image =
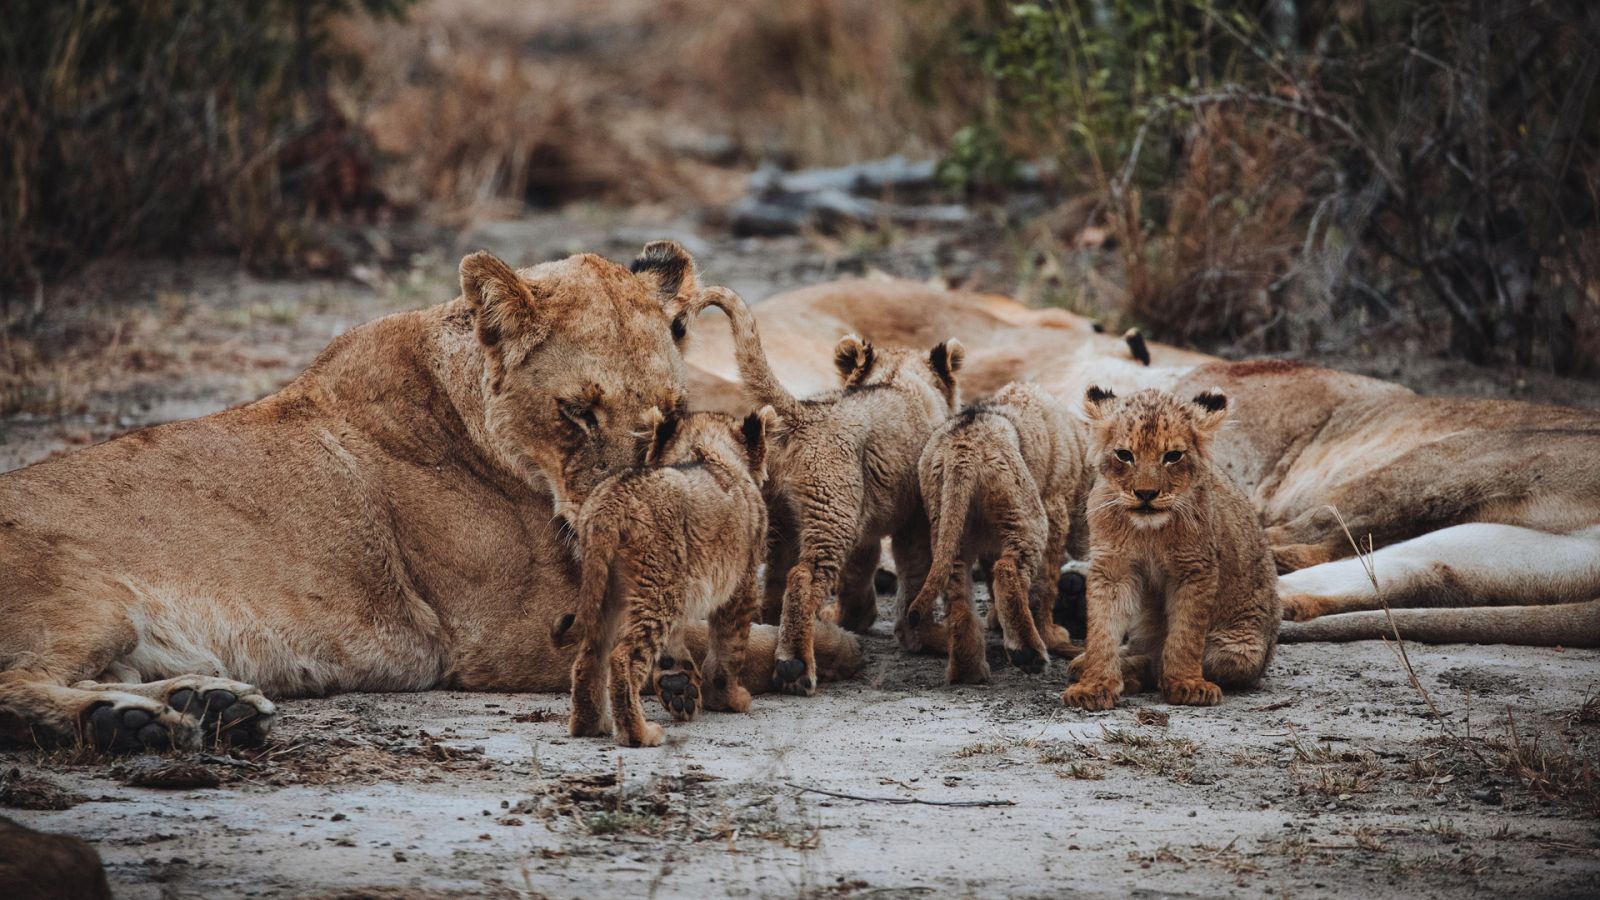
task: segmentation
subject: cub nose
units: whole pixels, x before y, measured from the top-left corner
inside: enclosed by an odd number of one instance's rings
[[[1142,502],[1148,503],[1154,500],[1159,494],[1159,490],[1136,490],[1132,493]]]

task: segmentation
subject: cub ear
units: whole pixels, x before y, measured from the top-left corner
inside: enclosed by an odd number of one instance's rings
[[[932,348],[929,357],[929,362],[934,372],[947,386],[954,387],[957,373],[963,367],[965,356],[964,346],[958,339],[952,338]]]
[[[781,419],[771,405],[761,407],[759,411],[748,414],[741,424],[739,437],[745,448],[751,470],[759,481],[764,479],[764,468],[768,442],[781,423]]]
[[[478,337],[484,346],[497,352],[507,340],[530,339],[535,342],[542,339],[546,330],[535,307],[533,294],[526,283],[505,263],[486,251],[478,251],[463,258],[459,268],[462,293],[474,310]]]
[[[695,264],[689,253],[679,243],[669,240],[659,240],[646,244],[639,255],[630,266],[630,270],[648,284],[663,305],[670,305],[675,299],[693,297],[697,292],[697,280]],[[680,325],[674,319],[674,338],[678,337]]]
[[[676,414],[676,410],[671,414],[663,413],[659,408],[651,407],[643,416],[641,432],[636,435],[640,440],[637,452],[636,467],[650,467],[660,465],[666,450],[676,435],[681,420]]]
[[[1116,396],[1112,390],[1096,385],[1091,385],[1087,390],[1085,396],[1084,409],[1088,418],[1092,420],[1099,420],[1110,412]]]
[[[1219,388],[1211,388],[1195,396],[1191,402],[1198,408],[1198,427],[1201,432],[1208,435],[1213,433],[1223,424],[1228,414],[1228,398]]]
[[[871,374],[876,362],[876,352],[872,344],[859,336],[852,334],[841,339],[835,350],[835,364],[845,388],[857,386],[864,382]]]

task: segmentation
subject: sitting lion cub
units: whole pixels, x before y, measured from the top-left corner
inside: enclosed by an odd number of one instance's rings
[[[1243,494],[1209,459],[1209,443],[1227,416],[1227,399],[1219,391],[1204,392],[1187,402],[1161,391],[1144,390],[1120,401],[1108,390],[1090,387],[1084,408],[1094,425],[1092,456],[1100,475],[1088,499],[1091,554],[1088,582],[1088,632],[1085,652],[1069,668],[1077,680],[1061,694],[1065,704],[1095,711],[1112,708],[1122,692],[1138,692],[1141,677],[1156,680],[1167,703],[1214,706],[1223,698],[1220,685],[1247,686],[1259,680],[1273,652],[1281,616],[1273,558],[1259,521]]]
[[[970,569],[977,558],[994,558],[991,578],[993,605],[1010,662],[1032,675],[1045,671],[1050,652],[1077,653],[1067,632],[1051,619],[1057,592],[1057,575],[1066,557],[1072,514],[1081,511],[1094,474],[1086,464],[1088,429],[1069,408],[1031,384],[1012,382],[987,399],[966,407],[936,430],[921,455],[918,468],[921,491],[933,532],[933,562],[926,580],[908,610],[900,642],[909,650],[923,650],[919,627],[940,594],[944,593],[948,654],[947,679],[952,683],[987,681],[989,675],[982,631],[971,605]]]
[[[653,410],[638,467],[603,482],[582,506],[576,527],[582,555],[582,577],[576,612],[558,618],[551,635],[558,647],[582,641],[572,671],[571,735],[593,736],[609,728],[620,745],[657,746],[664,736],[660,725],[646,721],[638,694],[662,647],[655,687],[664,707],[679,721],[692,720],[700,705],[702,686],[679,627],[685,620],[709,617],[711,634],[704,666],[712,681],[703,694],[706,708],[747,712],[751,696],[738,678],[759,596],[758,570],[764,553],[767,519],[760,486],[765,479],[766,436],[777,418],[770,406],[740,422],[708,411],[670,419]]]

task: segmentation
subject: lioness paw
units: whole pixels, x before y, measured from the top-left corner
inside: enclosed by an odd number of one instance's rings
[[[173,749],[188,750],[199,749],[202,742],[199,722],[153,699],[127,694],[108,693],[102,701],[94,704],[85,711],[80,727],[86,743],[100,750],[115,752],[162,751]]]
[[[1313,595],[1300,594],[1283,597],[1281,602],[1283,619],[1291,621],[1305,621],[1316,618],[1324,614],[1324,603],[1320,598]]]
[[[1203,679],[1164,679],[1162,685],[1162,694],[1167,703],[1178,705],[1208,706],[1220,703],[1223,695],[1220,686]]]

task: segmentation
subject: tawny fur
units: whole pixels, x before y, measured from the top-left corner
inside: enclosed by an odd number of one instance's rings
[[[1045,669],[1052,651],[1065,656],[1078,652],[1066,631],[1052,621],[1059,571],[1066,558],[1075,516],[1081,528],[1086,497],[1094,476],[1087,463],[1088,426],[1064,404],[1046,395],[1034,384],[1018,383],[1005,386],[990,398],[968,406],[934,431],[918,463],[920,487],[932,534],[932,566],[907,614],[901,644],[911,651],[923,650],[922,619],[932,616],[935,600],[943,594],[948,655],[947,678],[952,683],[986,682],[989,674],[981,628],[972,608],[970,570],[978,559],[989,561],[992,601],[1010,660],[1035,675]]]
[[[1084,409],[1094,424],[1092,458],[1099,476],[1088,500],[1091,554],[1088,582],[1088,632],[1085,651],[1070,667],[1077,680],[1061,694],[1065,704],[1091,710],[1110,709],[1124,692],[1137,692],[1143,679],[1154,679],[1167,703],[1212,706],[1222,700],[1222,686],[1248,686],[1258,681],[1273,653],[1281,615],[1271,554],[1261,527],[1240,490],[1211,462],[1211,441],[1227,415],[1225,396],[1209,391],[1186,401],[1160,391],[1144,390],[1122,401],[1103,389],[1090,387]]]
[[[227,737],[260,738],[274,714],[266,695],[301,696],[348,690],[564,690],[571,658],[549,646],[547,624],[576,590],[577,572],[557,514],[574,512],[596,482],[633,461],[634,429],[646,409],[673,410],[684,404],[684,369],[678,346],[696,285],[692,261],[676,244],[656,243],[629,268],[586,254],[516,272],[485,253],[462,260],[462,297],[436,307],[393,315],[344,333],[298,378],[275,395],[212,416],[150,428],[0,478],[0,738],[46,744],[84,739],[118,748],[197,745],[210,722],[235,722],[208,704],[233,697],[243,718]],[[817,651],[827,670],[848,671],[859,657],[853,637],[819,630]],[[776,629],[753,631],[751,649],[770,671]],[[168,701],[205,701],[185,714]],[[96,710],[115,734],[95,733]],[[703,628],[687,636],[703,649]]]
[[[1239,484],[1266,528],[1281,572],[1350,558],[1352,546],[1332,509],[1337,507],[1354,535],[1381,548],[1464,524],[1502,524],[1561,538],[1600,525],[1600,466],[1594,465],[1594,444],[1600,437],[1600,412],[1513,401],[1420,396],[1394,383],[1281,360],[1226,361],[1150,341],[1151,367],[1127,360],[1129,348],[1115,336],[1095,333],[1091,321],[1056,309],[1031,309],[1003,297],[940,289],[905,280],[869,279],[810,286],[762,302],[758,313],[776,372],[797,392],[817,389],[832,376],[819,335],[854,332],[882,346],[921,347],[945,334],[959,334],[974,347],[962,372],[963,394],[981,398],[1009,381],[1032,380],[1053,396],[1076,402],[1093,382],[1126,393],[1153,386],[1185,396],[1218,385],[1234,401],[1235,416],[1217,437],[1213,459]],[[1491,545],[1473,572],[1495,571],[1495,579],[1436,594],[1433,605],[1488,603],[1509,582],[1520,605],[1564,602],[1570,577],[1564,562]],[[737,397],[729,380],[735,368],[730,341],[717,330],[706,330],[690,357],[697,398]],[[1419,610],[1410,620],[1453,620],[1441,611]],[[1310,612],[1288,601],[1285,610],[1303,616]],[[1528,636],[1547,633],[1531,621]]]
[[[745,644],[759,601],[759,570],[764,552],[767,521],[761,485],[765,480],[766,433],[777,418],[770,406],[740,422],[716,413],[696,413],[679,420],[653,416],[641,467],[604,481],[584,503],[576,524],[583,560],[576,612],[557,623],[558,643],[579,642],[572,672],[571,734],[582,737],[611,731],[619,745],[636,747],[659,745],[663,729],[645,719],[638,697],[644,680],[655,667],[655,691],[674,718],[685,722],[697,714],[702,694],[706,708],[737,712],[749,710],[750,692],[740,683]],[[705,659],[706,685],[684,646],[681,634],[690,619],[710,618],[710,650]]]
[[[702,296],[703,302],[721,308],[729,318],[739,372],[752,399],[774,407],[783,420],[782,434],[769,453],[769,498],[774,536],[768,549],[766,619],[779,615],[781,636],[773,674],[774,687],[790,693],[813,694],[818,679],[813,634],[818,613],[832,595],[838,597],[837,621],[854,631],[865,631],[878,614],[872,581],[883,537],[890,537],[902,585],[897,618],[903,619],[907,586],[921,584],[929,564],[927,522],[917,485],[917,460],[932,430],[959,404],[956,376],[965,355],[960,343],[950,339],[925,354],[883,349],[850,335],[839,342],[832,356],[843,388],[797,400],[772,373],[749,309],[733,291],[712,288]]]

